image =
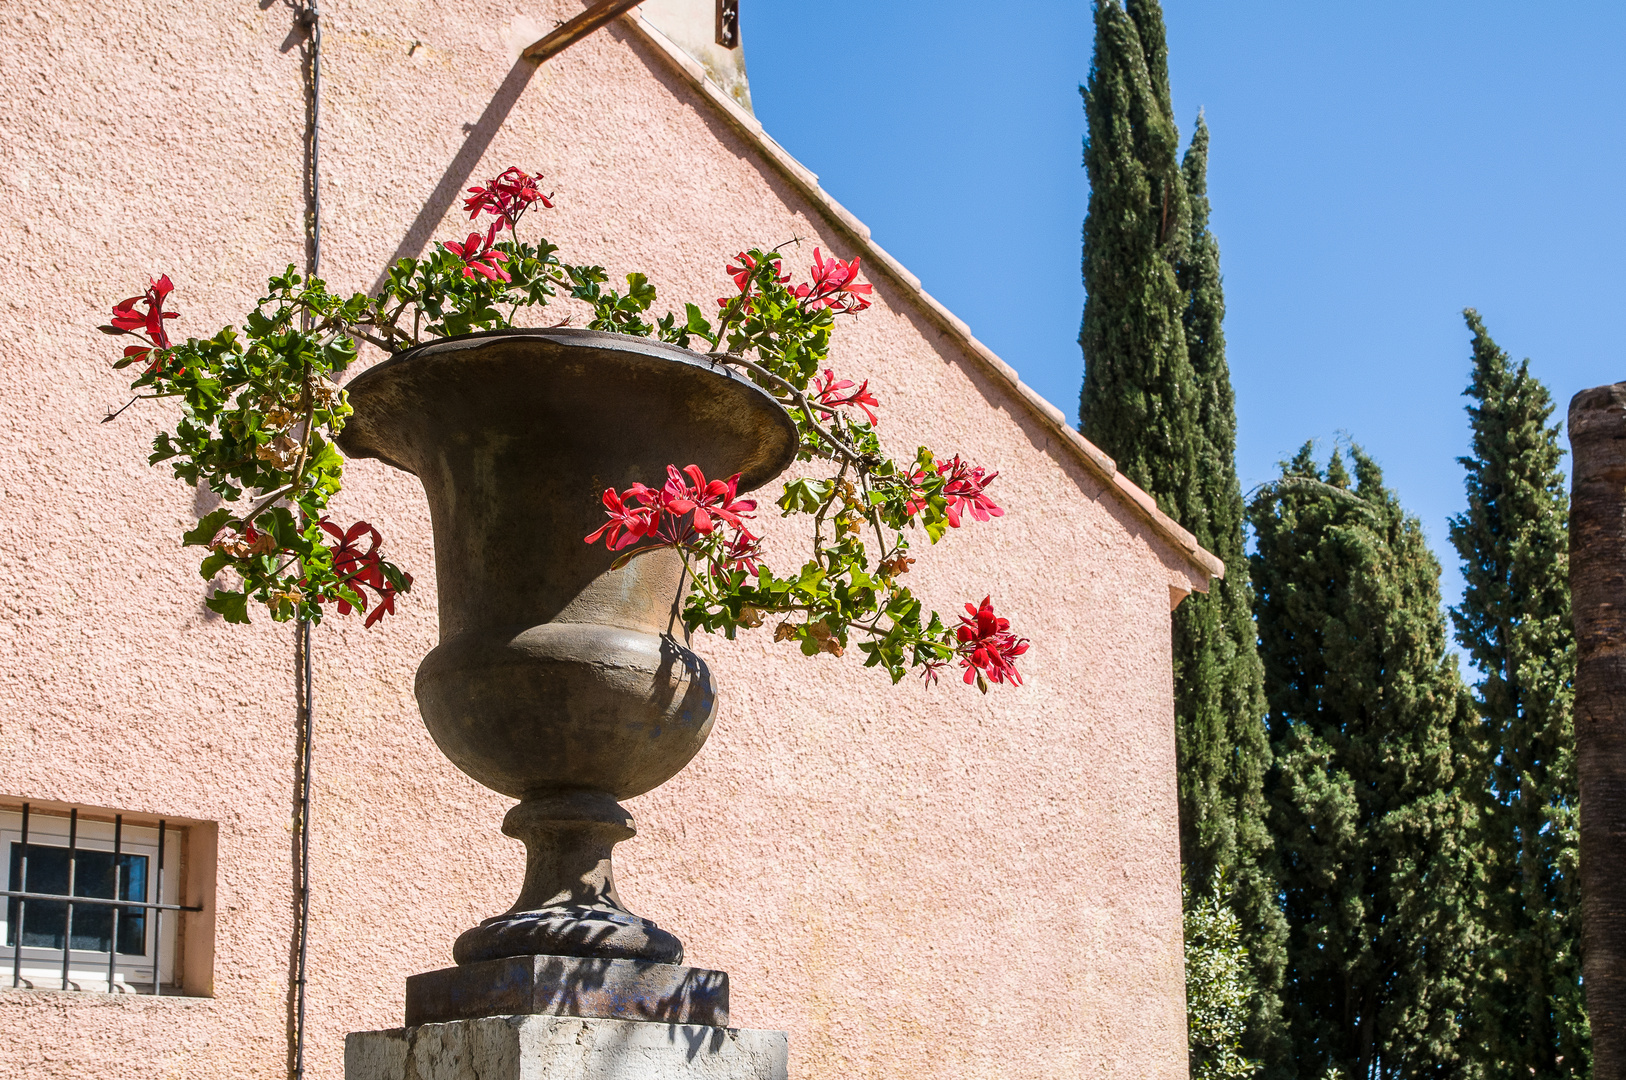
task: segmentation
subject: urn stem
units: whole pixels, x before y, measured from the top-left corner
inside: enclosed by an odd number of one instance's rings
[[[505,817],[501,831],[524,842],[527,850],[526,872],[521,894],[509,914],[555,907],[605,908],[624,911],[615,891],[612,866],[612,847],[636,834],[632,815],[606,792],[578,789],[525,800],[511,809]]]

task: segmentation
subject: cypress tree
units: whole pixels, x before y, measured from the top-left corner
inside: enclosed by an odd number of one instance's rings
[[[1308,443],[1249,507],[1257,545],[1251,561],[1275,763],[1266,782],[1282,899],[1290,929],[1283,1007],[1298,1077],[1319,1078],[1331,1067],[1352,1078],[1443,1076],[1455,1068],[1474,940],[1471,920],[1474,808],[1472,804],[1471,707],[1447,648],[1437,566],[1418,525],[1384,486],[1379,467],[1357,447],[1350,448],[1354,480],[1336,450],[1324,472],[1316,466]]]
[[[1528,359],[1515,367],[1471,309],[1464,313],[1473,338],[1473,372],[1468,388],[1473,454],[1458,459],[1465,468],[1468,509],[1451,520],[1450,537],[1462,561],[1466,589],[1462,604],[1451,611],[1458,640],[1482,675],[1475,695],[1484,730],[1479,779],[1483,792],[1484,942],[1468,1043],[1484,1075],[1554,1080],[1588,1075],[1591,1043],[1580,983],[1577,788],[1572,707],[1575,654],[1568,579],[1568,504],[1557,425],[1547,425],[1554,407],[1547,390],[1528,370]]]
[[[1086,365],[1080,412],[1082,433],[1115,459],[1121,472],[1155,497],[1161,506],[1190,528],[1194,523],[1181,517],[1193,477],[1193,380],[1186,350],[1182,317],[1186,303],[1175,272],[1187,244],[1190,215],[1178,158],[1179,137],[1169,104],[1161,17],[1155,0],[1130,0],[1127,10],[1115,0],[1099,0],[1095,8],[1095,53],[1083,95],[1088,126],[1083,159],[1091,189],[1082,245],[1086,299],[1080,337]]]
[[[1287,930],[1269,868],[1272,842],[1264,816],[1262,782],[1271,756],[1264,723],[1263,675],[1252,612],[1253,599],[1244,544],[1244,504],[1235,465],[1235,406],[1222,329],[1224,303],[1217,241],[1210,229],[1206,179],[1209,132],[1201,116],[1181,168],[1192,214],[1187,253],[1176,273],[1186,301],[1182,322],[1194,387],[1195,435],[1191,506],[1181,508],[1200,543],[1225,561],[1228,573],[1205,594],[1190,595],[1173,613],[1176,704],[1182,814],[1182,846],[1187,875],[1206,889],[1222,874],[1231,885],[1231,899],[1251,961],[1254,987],[1247,1044],[1250,1053],[1278,1065],[1285,1051],[1279,1027],[1279,999]]]
[[[1095,7],[1096,49],[1083,95],[1088,125],[1084,159],[1091,189],[1082,256],[1086,301],[1080,338],[1085,360],[1080,429],[1204,546],[1225,561],[1229,572],[1208,594],[1186,598],[1172,617],[1182,859],[1194,895],[1208,895],[1222,876],[1227,880],[1253,970],[1247,1051],[1271,1060],[1282,1056],[1276,989],[1281,983],[1285,929],[1268,863],[1271,841],[1263,819],[1262,779],[1270,754],[1263,723],[1264,703],[1244,551],[1244,505],[1235,468],[1235,410],[1221,328],[1224,310],[1217,243],[1208,228],[1206,181],[1208,134],[1202,120],[1182,164],[1170,93],[1164,26],[1157,0],[1099,0]]]

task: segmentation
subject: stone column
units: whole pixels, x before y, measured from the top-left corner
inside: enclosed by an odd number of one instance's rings
[[[1626,1076],[1626,382],[1581,391],[1572,400],[1568,415],[1573,460],[1570,529],[1570,579],[1577,650],[1574,719],[1580,802],[1580,867],[1583,975],[1593,1041],[1593,1075],[1601,1079]]]

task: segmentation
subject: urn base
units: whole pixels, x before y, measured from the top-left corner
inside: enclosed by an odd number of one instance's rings
[[[631,814],[607,792],[576,788],[539,795],[517,804],[505,817],[502,831],[525,842],[527,850],[526,878],[519,899],[509,911],[486,920],[459,936],[452,953],[459,966],[506,958],[539,955],[680,964],[684,954],[681,940],[652,921],[627,911],[615,892],[611,851],[615,844],[636,834]]]
[[[453,948],[453,958],[460,966],[508,957],[522,957],[534,954],[612,960],[637,960],[669,965],[682,964],[684,952],[681,940],[652,921],[620,909],[577,906],[565,906],[529,911],[513,912],[488,919],[459,936]]]

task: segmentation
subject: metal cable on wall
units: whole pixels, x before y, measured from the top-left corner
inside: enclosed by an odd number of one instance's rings
[[[310,819],[313,736],[314,729],[312,623],[302,620],[297,628],[299,719],[295,780],[295,918],[291,946],[293,963],[291,972],[290,1075],[294,1080],[303,1080],[310,899]],[[304,184],[306,255],[307,273],[313,277],[319,273],[321,252],[320,129],[321,28],[317,0],[307,0],[298,11],[298,22],[305,31],[304,70],[306,101]]]

